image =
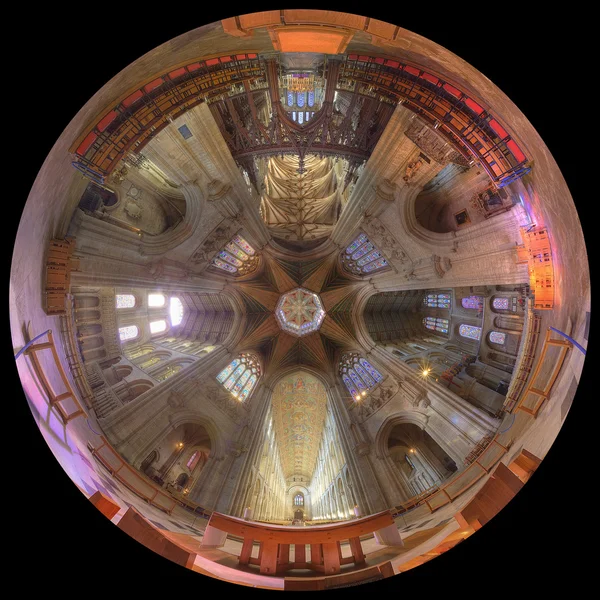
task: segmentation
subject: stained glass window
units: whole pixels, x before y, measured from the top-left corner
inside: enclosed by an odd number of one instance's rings
[[[239,267],[243,264],[241,260],[240,260],[234,256],[233,256],[228,252],[224,250],[221,250],[217,255],[218,257],[235,266],[235,267]]]
[[[430,307],[435,308],[439,308],[450,309],[451,303],[451,295],[446,293],[436,294],[428,294],[424,297],[423,301],[424,305]]]
[[[370,390],[383,380],[381,373],[370,364],[366,359],[362,358],[356,353],[346,353],[341,358],[339,365],[339,372],[346,387],[355,400],[360,400]]]
[[[295,122],[296,120],[296,116],[297,118],[296,111],[293,111],[292,113],[292,117]]]
[[[384,267],[388,265],[387,259],[381,258],[371,263],[370,263],[363,267],[363,272],[366,273],[374,271]]]
[[[357,250],[363,244],[368,241],[368,240],[367,236],[363,233],[361,233],[352,243],[347,249],[346,252],[347,254],[351,254]]]
[[[364,233],[360,233],[357,237],[346,249],[345,254],[342,255],[342,261],[347,269],[352,272],[358,274],[362,274],[369,273],[388,266],[388,263],[381,251],[377,249]]]
[[[220,383],[236,398],[242,401],[246,400],[250,395],[261,374],[260,365],[256,356],[252,354],[241,354],[238,358],[234,360],[224,369],[217,375],[216,379]]]
[[[176,297],[171,297],[169,310],[171,322],[171,326],[177,326],[182,322],[183,318],[183,313],[184,311],[182,302]]]
[[[306,97],[306,93],[304,92],[298,92],[297,95],[297,105],[300,109],[304,106]],[[301,123],[302,122],[299,118],[299,122]]]
[[[372,243],[368,242],[362,246],[352,255],[352,259],[356,260],[360,258],[366,254],[367,253],[374,249],[374,247]]]
[[[497,298],[494,298],[492,305],[494,309],[501,310],[509,310],[509,298],[507,297],[501,297]]]
[[[469,309],[473,309],[478,310],[482,308],[483,302],[483,297],[479,296],[469,296],[462,299],[461,303],[464,308]]]
[[[294,497],[294,505],[297,506],[304,506],[304,498],[303,494],[299,493]]]
[[[193,472],[193,470],[199,461],[200,457],[200,451],[196,450],[191,456],[186,465],[189,470]]]
[[[299,124],[303,124],[304,118],[304,114],[303,112],[299,112],[298,115],[298,122]]]
[[[248,272],[255,267],[256,261],[249,260],[255,255],[255,251],[252,247],[243,237],[238,234],[233,237],[225,246],[213,259],[211,264],[216,267],[227,272],[235,274],[235,273],[244,274]]]
[[[167,324],[165,320],[159,320],[150,323],[150,330],[151,334],[161,333],[167,329]]]
[[[383,377],[380,372],[375,369],[366,359],[362,358],[358,361],[367,371],[373,378],[377,382],[383,381]]]
[[[119,327],[119,337],[121,341],[124,341],[136,338],[138,335],[139,331],[138,327],[134,325]]]
[[[423,319],[423,323],[426,328],[432,330],[447,334],[448,330],[449,323],[448,319],[433,317],[426,317]]]
[[[314,90],[310,90],[308,93],[308,106],[313,108],[315,99],[315,94]]]
[[[461,324],[459,328],[459,334],[463,337],[472,339],[479,340],[481,336],[481,327],[474,326],[463,324]]]
[[[356,262],[358,266],[363,266],[366,264],[374,261],[382,256],[381,252],[377,250],[373,250],[375,251],[371,252]]]
[[[151,307],[160,307],[164,306],[166,300],[164,295],[162,294],[149,294],[148,297],[148,306]]]
[[[135,305],[135,297],[130,294],[116,294],[116,309],[125,308],[133,308]]]
[[[288,91],[287,96],[287,105],[290,107],[292,107],[294,103],[294,93],[290,91]]]
[[[492,331],[489,336],[490,342],[499,344],[503,345],[505,342],[506,338],[506,334],[501,332],[496,331]]]

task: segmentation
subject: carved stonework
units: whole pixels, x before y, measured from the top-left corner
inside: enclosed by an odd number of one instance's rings
[[[234,220],[224,219],[208,236],[201,245],[194,253],[191,257],[190,261],[201,268],[206,267],[215,255],[231,238],[236,232],[238,228],[237,224]]]
[[[450,143],[419,119],[415,118],[411,122],[405,133],[408,138],[429,157],[441,165],[446,165],[451,162],[464,166],[468,166],[468,162]]]
[[[235,423],[240,424],[245,420],[245,414],[248,404],[243,405],[215,381],[210,378],[203,377],[195,380],[196,388],[199,396],[208,400],[221,411],[231,418]]]
[[[349,407],[350,413],[356,422],[361,423],[365,421],[378,411],[382,407],[395,397],[399,390],[399,382],[402,381],[390,376],[388,376],[381,384],[374,389],[363,399],[359,401],[349,399]]]
[[[400,385],[400,390],[403,397],[415,408],[421,407],[422,408],[426,408],[430,403],[425,388],[417,383],[408,379],[404,379]]]
[[[397,267],[402,267],[410,262],[410,258],[396,238],[381,222],[377,217],[370,217],[363,224],[363,229],[369,238],[384,254],[390,263],[394,264]]]
[[[430,257],[420,259],[413,264],[413,268],[407,273],[405,274],[405,278],[410,281],[428,281],[434,276],[439,278],[443,278],[446,272],[452,268],[451,260],[447,257],[441,257],[435,254]]]
[[[170,407],[175,409],[180,408],[185,406],[186,400],[184,396],[179,393],[175,392],[171,392],[167,399],[167,403]]]
[[[128,216],[133,219],[139,219],[141,216],[143,211],[141,206],[133,200],[128,200],[126,204],[124,205],[124,209]]]

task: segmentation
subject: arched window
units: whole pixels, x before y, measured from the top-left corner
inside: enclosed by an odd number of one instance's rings
[[[297,106],[300,108],[304,107],[306,98],[306,93],[304,92],[298,92],[297,95]]]
[[[172,326],[177,326],[182,322],[183,318],[183,314],[184,310],[183,305],[180,299],[176,297],[171,297],[169,311],[171,323]]]
[[[133,339],[138,337],[139,331],[138,327],[134,325],[119,327],[119,337],[121,341],[125,341]]]
[[[424,317],[423,322],[424,326],[428,329],[441,332],[447,334],[448,332],[449,321],[447,319],[432,317]]]
[[[295,122],[297,117],[296,115],[296,111],[293,111],[292,113],[292,117]]]
[[[493,299],[492,305],[494,309],[501,310],[509,310],[509,298],[507,297],[498,297]]]
[[[187,468],[191,471],[193,471],[193,470],[200,460],[201,454],[199,450],[196,450],[190,457],[190,458],[186,464]]]
[[[287,104],[290,108],[291,107],[294,105],[294,92],[290,91],[288,91],[287,94]]]
[[[348,271],[361,275],[377,271],[387,267],[388,263],[382,252],[372,243],[364,233],[360,233],[348,247],[342,256],[342,262]]]
[[[151,307],[160,307],[164,306],[166,299],[164,295],[162,294],[149,294],[148,297],[148,306]]]
[[[260,364],[257,358],[254,354],[244,353],[234,360],[224,369],[219,374],[216,379],[236,398],[244,402],[251,394],[261,374]]]
[[[298,111],[298,122],[299,124],[303,124],[304,118],[304,112],[300,111],[299,113]]]
[[[451,303],[451,295],[446,293],[438,293],[434,294],[429,294],[425,296],[423,300],[423,304],[428,307],[450,309]]]
[[[308,106],[313,108],[315,99],[315,94],[314,90],[309,90],[308,93]]]
[[[257,262],[255,256],[255,251],[249,243],[240,235],[236,235],[232,239],[212,260],[212,265],[220,269],[233,274],[245,274],[251,272],[256,266]]]
[[[383,376],[366,360],[362,358],[356,353],[345,353],[341,358],[339,365],[339,373],[346,387],[354,399],[358,400],[362,397],[366,396],[367,392],[374,388],[383,380]]]
[[[304,497],[302,493],[299,493],[295,495],[294,500],[294,505],[297,506],[304,506]]]
[[[169,378],[177,373],[183,369],[183,366],[179,365],[175,365],[173,366],[169,366],[163,371],[155,377],[158,381],[163,381]]]
[[[483,297],[479,296],[469,296],[462,299],[461,303],[464,309],[471,309],[480,310],[483,305]]]
[[[116,294],[116,309],[127,308],[133,308],[135,305],[135,297],[130,294]]]
[[[159,321],[150,322],[150,330],[151,334],[161,333],[167,329],[167,324],[165,320],[157,320]]]
[[[505,343],[506,338],[506,334],[501,332],[495,331],[491,331],[489,335],[489,340],[490,342],[502,345]]]
[[[463,324],[461,324],[459,328],[459,335],[463,337],[472,339],[479,340],[481,336],[481,327],[474,326]]]

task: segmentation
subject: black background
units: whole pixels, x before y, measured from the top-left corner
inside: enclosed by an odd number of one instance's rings
[[[159,9],[150,4],[121,4],[92,9],[78,5],[54,4],[54,11],[16,7],[16,18],[4,25],[15,33],[10,52],[4,54],[4,76],[10,100],[2,143],[14,163],[5,171],[3,205],[12,209],[13,242],[22,208],[43,161],[64,128],[90,97],[120,70],[156,46],[198,26],[226,17],[282,6],[263,3],[209,11],[200,3],[166,5]],[[55,460],[36,427],[24,397],[9,354],[6,359],[13,389],[4,398],[15,418],[3,426],[13,432],[12,446],[3,450],[13,466],[4,470],[4,495],[10,502],[4,513],[5,536],[3,547],[10,552],[16,569],[5,571],[4,582],[18,582],[30,591],[65,591],[67,596],[97,592],[120,596],[125,590],[151,593],[164,587],[174,595],[210,592],[256,594],[251,588],[234,586],[199,576],[157,556],[117,529],[88,503]],[[597,459],[584,453],[586,412],[598,407],[583,407],[595,397],[590,394],[590,355],[571,410],[556,441],[533,478],[508,506],[479,532],[445,555],[405,574],[378,583],[332,592],[336,594],[431,593],[438,583],[446,597],[497,591],[507,595],[534,585],[537,591],[586,577],[588,552],[581,547],[594,524],[589,509],[598,503],[592,491],[596,479]],[[583,188],[581,142],[586,133],[585,112],[570,110],[568,84],[583,76],[584,42],[582,27],[587,17],[576,10],[553,13],[522,5],[506,6],[506,12],[477,3],[438,4],[422,2],[410,9],[398,3],[390,7],[329,2],[296,6],[346,11],[384,20],[420,34],[451,50],[481,71],[511,98],[541,135],[562,170],[578,209],[589,249],[591,212]],[[484,589],[470,585],[481,578]]]

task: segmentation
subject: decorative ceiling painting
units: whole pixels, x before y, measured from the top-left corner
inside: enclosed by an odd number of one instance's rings
[[[283,472],[286,477],[297,475],[309,476],[314,472],[317,455],[325,421],[327,397],[325,387],[317,378],[304,371],[298,371],[281,379],[276,386],[272,398],[273,420],[281,455]]]

